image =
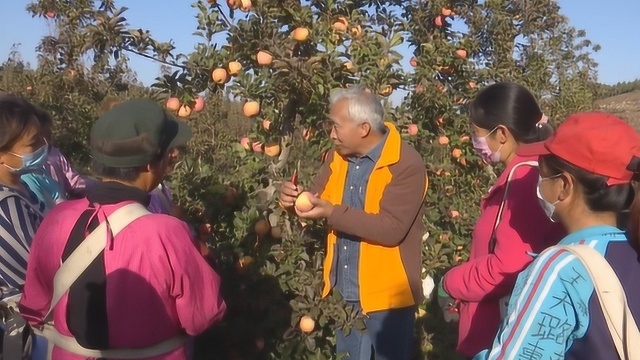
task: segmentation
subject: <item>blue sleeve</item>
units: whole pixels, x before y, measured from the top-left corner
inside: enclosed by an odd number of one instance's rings
[[[33,193],[37,196],[39,200],[45,204],[47,208],[52,208],[57,203],[66,199],[58,183],[49,176],[43,173],[27,173],[22,175],[21,174],[21,179]]]
[[[579,259],[564,250],[551,249],[544,252],[524,271],[520,274],[509,304],[508,317],[504,320],[491,348],[476,355],[473,360],[496,359],[515,359],[519,360],[540,359],[564,359],[566,351],[570,348],[574,340],[584,336],[589,323],[588,303],[595,289],[586,269]]]
[[[33,173],[25,173],[20,176],[20,180],[24,182],[29,190],[30,190],[40,199],[42,199],[43,195],[42,194],[42,188],[41,184],[38,180],[37,175]]]

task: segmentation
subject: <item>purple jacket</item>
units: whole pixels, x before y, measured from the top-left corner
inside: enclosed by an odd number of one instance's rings
[[[47,173],[58,183],[64,194],[71,198],[78,198],[83,197],[87,188],[92,186],[97,180],[81,175],[74,170],[66,157],[54,146],[50,146],[48,158],[44,166]]]

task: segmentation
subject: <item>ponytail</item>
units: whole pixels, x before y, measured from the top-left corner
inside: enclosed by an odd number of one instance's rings
[[[481,91],[471,103],[469,110],[470,119],[473,124],[490,132],[498,126],[505,126],[517,142],[521,144],[527,144],[545,140],[552,132],[550,125],[546,124],[548,119],[543,113],[533,94],[523,86],[508,81],[491,85]]]
[[[640,191],[639,186],[637,181],[632,182],[632,187],[635,193],[633,202],[630,207],[628,214],[621,214],[623,218],[623,223],[626,222],[626,226],[627,236],[628,240],[632,246],[636,251],[640,251]],[[627,219],[624,219],[624,215],[627,215]]]
[[[543,141],[547,139],[551,136],[554,131],[552,125],[546,122],[541,122],[537,124],[536,125],[536,129],[537,137],[536,142]]]

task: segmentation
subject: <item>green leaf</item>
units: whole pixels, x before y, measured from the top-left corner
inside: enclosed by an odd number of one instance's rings
[[[392,48],[400,45],[403,43],[404,39],[401,34],[400,32],[394,34],[389,44],[389,47]]]

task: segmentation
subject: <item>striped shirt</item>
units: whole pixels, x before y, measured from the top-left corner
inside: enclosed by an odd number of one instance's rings
[[[0,299],[17,294],[24,283],[29,252],[33,236],[37,228],[43,219],[43,214],[46,206],[29,190],[28,198],[13,189],[0,185]]]
[[[597,296],[594,292],[594,285],[587,270],[581,261],[568,251],[552,247],[543,253],[524,271],[519,276],[509,306],[509,316],[504,320],[491,348],[476,355],[473,360],[488,359],[538,359],[542,360],[579,359],[618,359],[617,354],[605,323]],[[636,319],[640,313],[640,294],[634,281],[640,274],[640,265],[635,252],[628,243],[624,232],[618,228],[607,226],[595,226],[570,234],[561,241],[560,245],[585,244],[592,247],[605,257],[616,273],[625,290],[631,311]]]

